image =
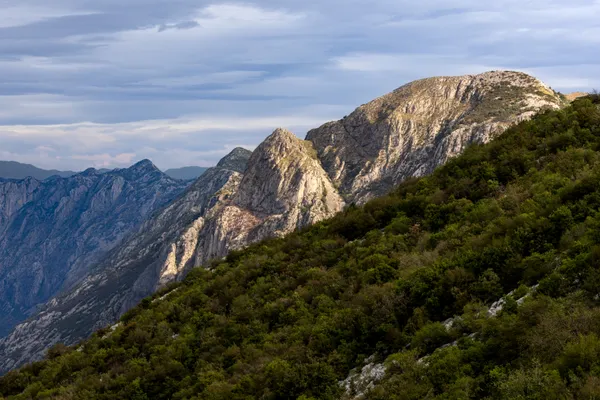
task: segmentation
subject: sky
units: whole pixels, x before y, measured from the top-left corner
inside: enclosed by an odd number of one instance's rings
[[[413,80],[430,76],[474,74],[490,70],[509,69],[531,73],[560,92],[600,90],[600,0],[373,0],[368,2],[352,0],[256,1],[238,2],[183,0],[0,0],[0,159],[27,162],[45,168],[82,170],[88,167],[124,167],[147,157],[163,169],[188,165],[211,166],[236,146],[252,149],[277,127],[286,127],[302,138],[309,129],[350,113],[354,108]]]

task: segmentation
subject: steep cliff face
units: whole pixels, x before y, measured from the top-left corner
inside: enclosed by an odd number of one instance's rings
[[[425,175],[465,149],[469,144],[487,142],[513,124],[530,117],[543,108],[559,108],[564,104],[559,95],[535,78],[519,72],[497,71],[476,75],[430,78],[410,83],[386,95],[360,107],[347,117],[339,121],[328,123],[308,133],[307,139],[313,142],[324,167],[334,183],[347,200],[360,203],[389,191],[392,187],[408,177]]]
[[[267,237],[282,236],[294,230],[332,216],[343,208],[344,204],[322,167],[310,142],[301,140],[287,130],[277,129],[253,153],[243,179],[231,202],[213,216],[211,223],[203,233],[203,239],[196,255],[196,265],[201,265],[212,258],[226,255],[229,250],[238,249],[250,243],[258,241]]]
[[[152,211],[169,202],[186,187],[185,183],[168,178],[154,167],[149,161],[143,161],[128,169],[119,170],[105,174],[99,174],[92,170],[66,178],[56,178],[41,182],[31,178],[20,181],[0,181],[0,335],[9,332],[16,322],[22,321],[34,307],[44,302],[88,272],[88,268],[142,222]]]
[[[6,225],[13,215],[19,211],[24,206],[31,201],[34,192],[40,185],[39,181],[33,178],[28,178],[21,180],[9,180],[0,178],[0,232],[3,232]]]
[[[510,72],[492,72],[474,76],[432,78],[414,82],[360,107],[344,119],[326,124],[309,132],[305,142],[284,129],[275,130],[253,153],[238,148],[221,161],[217,167],[207,171],[181,196],[146,221],[140,229],[93,266],[85,279],[48,303],[46,307],[0,342],[0,372],[38,357],[51,345],[57,342],[71,344],[87,336],[95,329],[114,322],[122,313],[161,286],[183,277],[188,270],[266,237],[281,236],[296,229],[329,217],[342,210],[346,202],[361,203],[388,190],[407,177],[427,174],[472,143],[487,142],[511,125],[526,118],[545,108],[556,108],[564,105],[559,96],[539,81],[525,74]]]
[[[208,169],[199,179],[195,181],[183,195],[143,224],[138,233],[130,238],[104,265],[112,265],[121,270],[130,270],[133,264],[144,265],[144,270],[136,280],[133,293],[129,293],[132,300],[125,302],[125,310],[160,286],[179,279],[191,268],[196,265],[195,260],[199,237],[206,224],[213,214],[229,201],[236,192],[248,163],[251,152],[242,148],[236,148],[219,162],[216,167]],[[102,264],[97,270],[103,270]]]

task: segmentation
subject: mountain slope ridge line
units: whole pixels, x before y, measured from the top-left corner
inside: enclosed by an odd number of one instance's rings
[[[258,242],[201,268],[194,268],[181,283],[172,284],[126,313],[118,324],[101,330],[77,347],[55,346],[46,359],[0,378],[0,394],[11,400],[35,398],[104,399],[112,398],[193,399],[340,399],[345,393],[339,383],[373,354],[387,355],[386,370],[376,369],[377,385],[363,394],[365,399],[507,399],[543,394],[546,398],[589,398],[599,394],[596,379],[600,346],[600,313],[597,283],[600,277],[600,96],[576,100],[571,107],[542,113],[510,129],[488,144],[474,145],[427,176],[404,181],[389,195],[368,201],[364,206],[350,206],[334,216],[286,236]],[[506,293],[501,306],[497,300]]]
[[[331,217],[351,203],[362,204],[371,198],[387,193],[396,185],[410,177],[429,174],[438,166],[460,153],[471,144],[488,142],[507,128],[545,109],[556,109],[566,106],[561,97],[535,78],[519,72],[495,71],[478,75],[430,78],[410,83],[358,108],[346,118],[326,124],[309,132],[305,142],[283,129],[276,130],[250,155],[236,149],[223,160],[241,158],[243,166],[234,171],[220,166],[206,172],[191,186],[187,193],[146,222],[132,238],[94,266],[93,273],[70,291],[54,298],[41,313],[21,325],[0,343],[0,369],[5,370],[40,357],[47,348],[57,342],[74,343],[88,336],[96,329],[113,323],[123,313],[163,285],[182,279],[192,268],[268,237],[280,237],[297,229]],[[54,335],[44,335],[49,329]]]

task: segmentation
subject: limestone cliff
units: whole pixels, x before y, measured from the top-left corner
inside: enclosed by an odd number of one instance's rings
[[[509,126],[528,118],[545,108],[558,108],[564,104],[560,96],[537,79],[520,72],[495,71],[477,75],[429,78],[410,83],[357,109],[342,120],[328,123],[308,133],[307,139],[313,142],[324,167],[334,183],[347,200],[360,203],[378,195],[384,194],[401,181],[409,177],[428,174],[452,157],[460,153],[470,144],[486,142],[498,135]]]
[[[0,231],[1,233],[14,214],[18,212],[22,207],[31,201],[34,191],[40,186],[41,182],[33,178],[28,178],[21,180],[0,179]]]
[[[248,168],[231,202],[226,205],[213,216],[210,226],[203,233],[203,241],[198,249],[196,257],[196,265],[201,265],[212,258],[226,255],[229,250],[236,249],[268,237],[282,236],[294,230],[332,216],[343,209],[344,203],[322,168],[311,143],[299,139],[289,131],[278,129],[255,150],[250,160]]]

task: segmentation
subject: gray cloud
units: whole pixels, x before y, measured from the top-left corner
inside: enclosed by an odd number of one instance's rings
[[[230,2],[186,0],[55,0],[49,8],[46,0],[21,0],[18,6],[0,6],[0,158],[32,162],[45,167],[82,169],[90,165],[120,166],[147,156],[164,168],[187,164],[212,165],[229,149],[237,145],[254,146],[280,124],[302,136],[307,129],[350,112],[356,106],[412,80],[433,75],[476,73],[489,69],[516,69],[535,74],[553,87],[565,91],[600,89],[598,44],[600,36],[600,2],[587,0],[557,1],[477,0],[379,0],[368,3],[355,0]]]

